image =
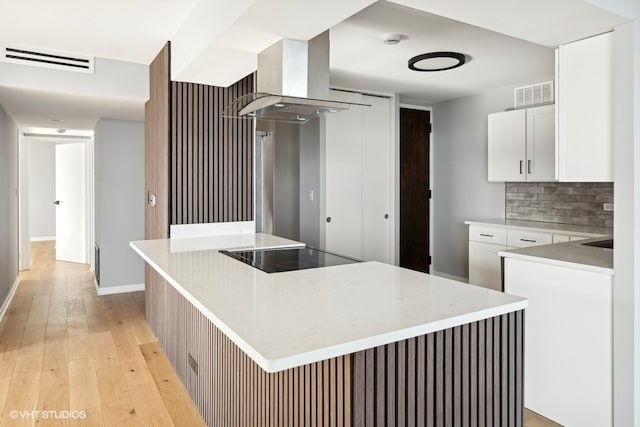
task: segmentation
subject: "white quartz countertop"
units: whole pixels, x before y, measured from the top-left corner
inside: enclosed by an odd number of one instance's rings
[[[613,275],[613,250],[604,248],[586,246],[581,243],[603,240],[602,238],[595,238],[569,242],[559,243],[547,245],[535,246],[524,248],[500,251],[499,255],[506,258],[522,259],[541,263],[550,264],[611,275]]]
[[[614,233],[612,228],[581,225],[564,224],[534,221],[514,220],[500,218],[496,219],[474,220],[465,221],[466,225],[488,225],[503,226],[511,228],[534,229],[551,232],[555,232],[579,234],[610,235]]]
[[[143,258],[236,344],[267,372],[275,372],[452,327],[523,309],[528,305],[526,299],[474,286],[377,262],[368,262],[269,274],[220,253],[218,249],[272,247],[296,245],[300,243],[264,234],[244,234],[202,238],[138,241],[130,244]]]

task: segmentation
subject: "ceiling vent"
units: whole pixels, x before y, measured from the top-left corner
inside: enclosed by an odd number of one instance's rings
[[[550,104],[554,102],[554,81],[549,81],[541,83],[514,88],[514,108],[521,108],[539,105]]]
[[[94,74],[94,57],[63,53],[52,51],[38,50],[27,48],[1,46],[1,51],[0,62],[4,62],[32,66]]]

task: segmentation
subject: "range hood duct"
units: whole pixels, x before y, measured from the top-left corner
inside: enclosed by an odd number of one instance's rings
[[[222,117],[253,119],[303,124],[326,113],[332,113],[348,109],[350,105],[366,105],[328,100],[329,94],[329,30],[308,41],[283,39],[258,54],[257,85],[257,92],[242,96],[222,111]]]

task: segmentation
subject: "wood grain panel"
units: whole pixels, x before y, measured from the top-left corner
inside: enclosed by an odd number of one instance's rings
[[[406,340],[371,350],[361,351],[353,355],[352,382],[353,426],[383,425],[388,426],[523,426],[523,333],[524,313],[520,311]],[[478,398],[482,394],[489,394],[491,398],[482,400]],[[381,413],[380,408],[387,408],[386,414]],[[377,408],[374,414],[370,408]]]
[[[162,346],[196,406],[206,423],[211,426],[260,426],[269,427],[292,426],[351,426],[351,382],[352,372],[351,355],[344,356],[275,373],[266,373],[167,282],[162,281],[159,288],[154,288],[155,303],[163,307],[158,324],[164,325]],[[324,409],[327,401],[331,401],[331,407]],[[188,359],[190,354],[193,358],[190,366]],[[328,396],[322,396],[326,389]]]
[[[183,224],[238,221],[248,221],[253,219],[253,121],[222,118],[221,113],[224,107],[236,98],[253,91],[253,74],[226,88],[183,82],[172,82],[171,120],[174,131],[172,135],[172,172],[171,192],[173,196],[171,207],[171,224]]]

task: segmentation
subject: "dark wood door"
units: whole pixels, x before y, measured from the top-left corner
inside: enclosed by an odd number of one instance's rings
[[[429,172],[430,116],[430,111],[401,108],[400,113],[400,256],[400,266],[428,273],[430,264],[429,241],[429,193],[430,189]]]

